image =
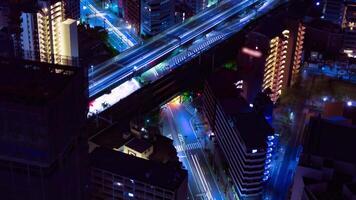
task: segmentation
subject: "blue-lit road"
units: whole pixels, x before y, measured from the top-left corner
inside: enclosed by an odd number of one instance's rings
[[[298,164],[298,161],[300,150],[299,148],[293,147],[286,145],[282,145],[278,150],[278,157],[274,158],[272,162],[273,168],[272,166],[271,178],[267,183],[266,190],[264,196],[264,200],[283,200],[287,198],[287,194],[290,187],[293,179],[294,173]]]
[[[163,124],[162,129],[164,135],[173,139],[178,155],[184,166],[188,171],[189,198],[193,200],[224,200],[224,195],[220,192],[219,187],[205,157],[203,150],[203,144],[195,132],[192,123],[192,114],[188,112],[184,106],[175,101],[167,104],[162,108],[161,116],[161,120]]]
[[[140,43],[140,39],[134,35],[135,34],[130,30],[130,26],[121,19],[116,16],[108,10],[105,10],[97,7],[93,0],[81,0],[81,11],[82,21],[86,21],[91,27],[100,26],[105,28],[108,32],[109,38],[109,43],[116,49],[120,52],[124,51]]]

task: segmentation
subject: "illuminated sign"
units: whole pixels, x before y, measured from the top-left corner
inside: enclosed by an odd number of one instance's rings
[[[258,58],[262,56],[262,53],[259,51],[251,49],[244,47],[243,49],[242,47],[242,52],[253,57],[254,57]]]

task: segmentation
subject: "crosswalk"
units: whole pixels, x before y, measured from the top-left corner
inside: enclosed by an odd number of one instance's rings
[[[195,142],[195,143],[186,144],[184,149],[183,148],[183,146],[181,145],[175,145],[175,147],[178,153],[179,152],[180,152],[184,150],[185,148],[185,150],[189,151],[190,150],[198,149],[202,147],[200,143],[199,142]]]

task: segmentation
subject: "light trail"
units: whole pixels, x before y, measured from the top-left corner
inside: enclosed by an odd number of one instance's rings
[[[275,0],[264,1],[264,0],[243,1],[233,5],[234,0],[225,0],[220,5],[215,7],[193,17],[185,23],[175,26],[163,33],[158,35],[139,47],[125,52],[124,53],[97,66],[94,71],[89,71],[90,82],[89,89],[89,96],[92,97],[104,92],[106,89],[138,75],[152,68],[152,63],[173,51],[182,45],[223,22],[224,20],[245,10],[248,14],[241,17],[233,19],[219,27],[219,30],[214,30],[211,32],[218,31],[202,41],[197,43],[193,43],[192,49],[184,51],[175,59],[171,59],[168,65],[169,69],[179,66],[195,57],[240,30],[250,21],[268,11],[268,9],[272,8],[279,2]],[[161,72],[153,69],[153,74],[158,78],[163,76]],[[264,9],[260,12],[256,12],[256,3]],[[176,36],[167,41],[166,39],[169,34]],[[214,14],[215,11],[219,14]],[[253,12],[248,12],[252,10]]]
[[[91,4],[88,2],[87,1],[87,5],[89,8],[94,14],[94,15],[98,16],[104,20],[104,23],[108,24],[108,25],[113,32],[120,38],[129,46],[132,47],[136,45],[130,40],[115,26],[106,18],[104,14],[97,9]]]
[[[207,182],[204,174],[201,167],[199,162],[198,159],[194,153],[192,156],[192,159],[195,166],[197,172],[202,184],[203,184],[204,189],[207,194],[207,196],[209,200],[213,200],[213,198],[211,192],[210,187]]]

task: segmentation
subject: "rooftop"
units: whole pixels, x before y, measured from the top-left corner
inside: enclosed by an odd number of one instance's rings
[[[266,143],[267,136],[275,134],[273,129],[268,123],[262,115],[258,115],[257,113],[253,112],[249,112],[247,113],[243,113],[235,115],[233,119],[235,120],[235,125],[240,133],[240,134],[244,141],[247,148],[265,148],[267,144]]]
[[[138,152],[142,153],[148,149],[153,145],[144,139],[132,138],[134,139],[132,139],[124,145]]]
[[[155,139],[153,143],[154,147],[154,151],[152,155],[151,153],[149,160],[154,160],[163,163],[170,163],[168,162],[175,163],[179,163],[179,158],[178,160],[177,152],[174,146],[173,145],[173,140],[170,139],[162,135],[157,134],[156,136],[155,134]]]
[[[127,126],[117,123],[105,129],[98,134],[91,138],[90,137],[90,141],[100,146],[101,146],[112,149],[116,148],[117,149],[124,145],[128,141],[133,138],[128,125]]]
[[[91,166],[97,168],[109,171],[113,173],[133,179],[139,181],[152,185],[174,191],[182,184],[187,177],[187,171],[178,167],[174,167],[150,160],[147,160],[128,155],[121,152],[114,151],[103,147],[99,147],[94,150],[90,156]]]
[[[241,96],[239,91],[234,84],[240,79],[238,72],[224,69],[216,73],[208,79],[209,86],[210,86],[216,98],[218,99],[221,106],[224,111],[224,113],[231,117],[234,121],[234,125],[235,125],[244,141],[247,148],[254,148],[259,147],[264,148],[266,145],[266,139],[268,135],[272,135],[274,132],[273,130],[262,115],[261,116],[254,112],[245,99]]]
[[[0,100],[9,100],[15,102],[24,102],[28,104],[42,104],[54,98],[58,95],[65,89],[67,84],[72,80],[74,72],[78,70],[74,69],[76,68],[64,67],[61,70],[68,72],[67,75],[65,72],[61,73],[55,73],[56,65],[52,65],[47,63],[43,63],[28,61],[20,62],[22,61],[10,61],[2,59],[0,65],[2,71],[0,75]],[[68,71],[64,68],[70,69]]]
[[[356,158],[353,154],[353,152],[356,152],[356,147],[354,143],[356,140],[356,126],[341,124],[334,121],[329,120],[316,117],[310,119],[308,130],[309,139],[306,145],[305,149],[307,153],[323,157],[347,162],[356,163]]]

